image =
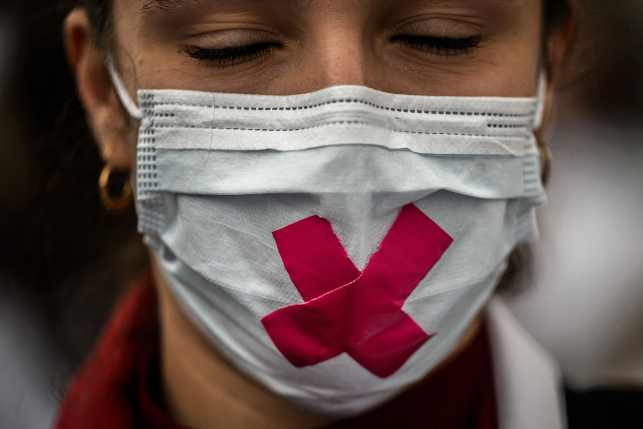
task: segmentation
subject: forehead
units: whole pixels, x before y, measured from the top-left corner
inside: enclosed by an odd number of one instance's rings
[[[142,11],[150,11],[154,10],[169,11],[194,2],[204,2],[204,0],[140,0]],[[474,1],[479,4],[482,3],[491,3],[508,7],[517,7],[523,5],[527,0],[428,0],[423,2],[421,1],[415,3],[427,3],[445,5],[452,4],[454,5]],[[331,0],[259,0],[254,3],[259,3],[267,1],[274,3],[285,3],[291,6],[305,9],[310,7],[312,3],[317,3],[318,6],[328,5],[335,2]],[[385,0],[341,0],[345,5],[357,7],[367,7],[375,3],[380,3]],[[222,3],[222,0],[205,0],[205,3]],[[534,0],[539,2],[542,0]]]

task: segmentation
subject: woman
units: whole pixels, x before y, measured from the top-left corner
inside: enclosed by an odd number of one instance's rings
[[[72,386],[61,411],[57,427],[437,427],[556,427],[556,397],[546,380],[540,393],[551,389],[546,408],[527,410],[511,374],[521,354],[501,352],[517,331],[505,328],[502,307],[484,311],[513,248],[535,236],[533,208],[545,200],[540,175],[547,176],[548,153],[533,135],[542,136],[551,113],[555,84],[573,31],[573,6],[563,0],[407,1],[177,1],[90,0],[69,14],[64,29],[68,55],[89,123],[105,164],[99,187],[107,210],[122,211],[132,199],[127,183],[121,196],[109,186],[112,172],[126,172],[135,190],[140,229],[150,250],[152,270],[121,303],[97,347]],[[542,361],[519,371],[542,371]]]

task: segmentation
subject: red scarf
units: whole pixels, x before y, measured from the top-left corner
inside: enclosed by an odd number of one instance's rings
[[[79,373],[62,405],[56,429],[121,429],[138,428],[161,429],[187,429],[172,420],[159,406],[160,382],[158,367],[158,332],[156,296],[152,279],[149,273],[132,288],[109,322],[98,345]],[[497,409],[489,335],[485,324],[474,339],[461,353],[438,372],[384,405],[363,415],[328,425],[323,429],[435,428],[440,429],[498,429]]]

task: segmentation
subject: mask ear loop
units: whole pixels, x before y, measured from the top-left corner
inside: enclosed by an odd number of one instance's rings
[[[545,100],[547,85],[547,74],[544,70],[540,73],[537,92],[537,101],[536,110],[534,118],[533,129],[535,131],[541,127],[544,118]],[[545,142],[537,138],[538,149],[540,153],[541,173],[541,180],[544,186],[548,183],[551,170],[552,154]]]
[[[99,179],[99,194],[104,207],[110,213],[116,215],[121,214],[130,204],[133,198],[133,192],[132,185],[129,178],[125,181],[121,196],[115,196],[111,195],[109,187],[109,180],[113,171],[112,163],[108,160],[101,173]],[[144,117],[143,112],[137,105],[130,96],[124,84],[116,67],[112,56],[108,55],[105,62],[108,72],[117,95],[120,101],[130,116],[135,119],[141,120],[144,127],[149,122],[149,118]]]
[[[132,118],[142,120],[144,116],[142,111],[136,104],[130,96],[115,66],[112,56],[110,54],[106,60],[106,65],[110,76],[117,94],[121,102]]]
[[[538,83],[536,95],[537,102],[533,126],[533,130],[537,130],[542,125],[543,117],[544,119],[545,100],[547,85],[547,75],[546,71],[542,70],[540,74],[538,79]]]

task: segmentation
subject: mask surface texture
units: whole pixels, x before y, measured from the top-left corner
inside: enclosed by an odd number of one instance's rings
[[[536,235],[534,207],[545,202],[538,152],[533,130],[539,121],[541,104],[538,98],[446,97],[394,95],[359,86],[338,86],[307,94],[288,96],[225,94],[172,90],[138,91],[142,115],[137,154],[137,202],[140,230],[157,256],[164,277],[184,311],[208,340],[240,370],[280,395],[308,410],[334,416],[350,416],[370,409],[422,378],[453,350],[468,325],[485,305],[505,268],[508,255],[514,247]]]

